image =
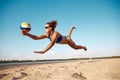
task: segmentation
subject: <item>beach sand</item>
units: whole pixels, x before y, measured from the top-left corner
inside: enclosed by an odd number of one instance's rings
[[[0,80],[120,80],[120,58],[113,58],[109,59],[104,59],[82,60],[77,60],[65,62],[59,63],[42,64],[36,64],[26,65],[12,66],[8,68],[6,68],[0,69]]]

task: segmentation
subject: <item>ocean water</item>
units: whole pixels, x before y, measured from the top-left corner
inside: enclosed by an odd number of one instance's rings
[[[0,66],[9,66],[20,65],[24,65],[37,64],[45,64],[56,63],[60,63],[69,61],[71,60],[51,60],[53,61],[49,60],[51,61],[46,60],[48,61],[44,61],[32,62],[14,62],[4,63],[0,63]]]

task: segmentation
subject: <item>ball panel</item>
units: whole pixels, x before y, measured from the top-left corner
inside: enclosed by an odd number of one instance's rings
[[[20,26],[20,29],[23,30],[31,30],[31,28],[25,28]]]
[[[22,27],[27,28],[31,28],[30,24],[27,22],[23,22],[21,25]]]

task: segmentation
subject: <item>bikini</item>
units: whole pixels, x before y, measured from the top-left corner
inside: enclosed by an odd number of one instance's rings
[[[56,43],[59,43],[62,39],[63,38],[61,34],[60,35],[56,41]],[[50,37],[50,33],[48,36],[48,37],[50,41],[52,41]]]

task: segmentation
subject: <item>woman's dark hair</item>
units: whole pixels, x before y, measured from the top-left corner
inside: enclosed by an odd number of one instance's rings
[[[57,20],[54,20],[50,22],[45,23],[47,24],[51,25],[49,26],[52,27],[53,32],[54,30],[55,29],[57,24]]]

